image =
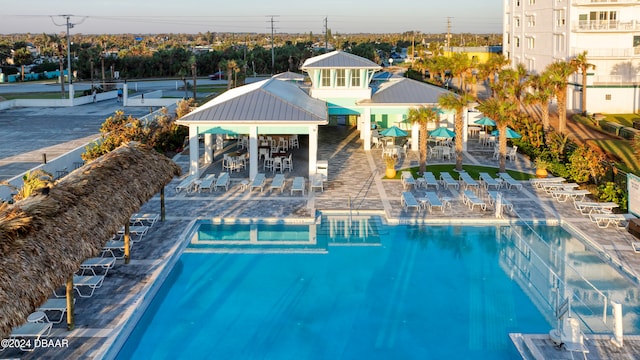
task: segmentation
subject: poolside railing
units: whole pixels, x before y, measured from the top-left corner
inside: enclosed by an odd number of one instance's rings
[[[530,296],[535,304],[550,322],[557,322],[556,298],[565,299],[570,298],[570,313],[574,316],[578,317],[588,330],[593,333],[613,333],[613,324],[608,320],[609,308],[609,296],[581,274],[569,261],[567,251],[560,252],[548,242],[526,222],[522,222],[522,226],[503,227],[500,236],[511,240],[511,247],[506,247],[504,259],[511,270],[511,274]],[[559,250],[566,250],[567,240],[562,245]]]

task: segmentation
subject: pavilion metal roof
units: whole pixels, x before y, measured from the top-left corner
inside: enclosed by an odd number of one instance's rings
[[[341,51],[334,51],[307,59],[303,64],[301,68],[303,70],[307,70],[317,68],[346,68],[369,69],[373,69],[378,70],[382,68],[381,66],[365,58]]]
[[[405,78],[393,79],[382,83],[376,88],[374,88],[374,92],[370,100],[363,100],[358,104],[375,105],[391,105],[395,104],[402,105],[417,104],[415,105],[426,104],[437,104],[440,97],[445,94],[449,93],[449,91],[436,86]]]
[[[218,122],[260,123],[306,122],[322,124],[326,124],[328,116],[326,102],[312,98],[294,83],[271,78],[229,90],[179,119],[177,123],[186,125],[195,123]]]

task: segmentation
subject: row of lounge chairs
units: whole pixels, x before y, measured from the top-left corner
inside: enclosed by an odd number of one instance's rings
[[[209,174],[199,181],[192,175],[185,177],[176,187],[176,192],[184,191],[188,192],[194,192],[215,191],[220,188],[224,188],[226,192],[230,186],[230,178],[228,172],[222,172],[217,176],[214,174]],[[262,193],[267,186],[267,179],[265,173],[258,173],[248,181],[244,179],[242,183],[243,188],[249,191],[258,190]],[[324,192],[324,185],[325,179],[322,174],[314,174],[309,178],[310,191],[319,190]],[[273,191],[278,190],[282,193],[286,184],[286,180],[284,174],[275,174],[270,184],[270,189]],[[298,193],[305,194],[305,179],[302,177],[294,177],[292,182],[291,195]]]
[[[421,178],[414,179],[411,173],[407,171],[403,171],[401,175],[401,180],[404,190],[410,189],[411,186],[418,187],[423,187],[427,190],[431,185],[437,190],[441,185],[446,189],[452,188],[458,190],[462,186],[464,190],[474,189],[478,190],[481,186],[488,190],[490,189],[497,190],[504,186],[510,190],[512,189],[521,190],[523,185],[518,181],[514,179],[507,173],[499,173],[499,178],[494,178],[486,172],[479,173],[479,180],[473,179],[468,173],[464,172],[459,173],[459,181],[455,180],[451,174],[447,172],[441,172],[439,182],[432,172],[425,172]]]

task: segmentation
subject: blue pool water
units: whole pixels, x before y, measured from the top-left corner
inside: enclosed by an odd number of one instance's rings
[[[552,327],[548,318],[541,314],[539,301],[522,290],[522,278],[535,282],[535,273],[527,275],[516,263],[518,247],[505,241],[500,227],[394,226],[361,226],[359,235],[367,233],[366,238],[345,236],[342,228],[324,225],[307,232],[316,240],[301,245],[291,244],[297,236],[266,234],[256,243],[257,236],[237,236],[231,227],[221,232],[219,227],[207,228],[205,224],[193,239],[220,240],[223,251],[207,252],[205,244],[192,244],[183,254],[118,355],[118,359],[205,359],[512,359],[518,356],[508,336],[510,332],[547,333]],[[279,239],[296,251],[259,253],[254,249],[271,246]],[[237,243],[253,238],[252,251],[242,253]],[[322,248],[324,252],[306,252],[300,250]],[[223,250],[230,240],[234,251]],[[297,228],[294,232],[305,233],[304,229]]]

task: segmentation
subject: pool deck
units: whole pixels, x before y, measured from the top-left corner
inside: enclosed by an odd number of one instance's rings
[[[29,352],[11,349],[0,352],[0,357],[9,358],[38,359],[44,357],[52,359],[82,359],[109,358],[115,354],[106,353],[122,329],[128,331],[127,322],[128,318],[141,316],[140,305],[156,291],[152,286],[180,248],[178,241],[194,219],[261,219],[297,222],[314,221],[319,211],[340,211],[348,214],[350,203],[353,214],[379,214],[390,223],[464,224],[508,223],[519,218],[510,212],[499,220],[491,207],[486,211],[471,210],[461,203],[460,191],[439,189],[437,194],[451,199],[452,206],[443,212],[404,210],[400,201],[402,186],[398,180],[383,180],[384,166],[379,148],[365,153],[357,130],[341,127],[323,127],[319,133],[320,141],[318,158],[329,160],[329,178],[323,191],[309,192],[308,185],[304,196],[290,194],[292,176],[307,176],[304,145],[296,153],[294,160],[294,172],[286,173],[287,185],[282,193],[269,190],[272,173],[267,172],[267,185],[263,192],[242,190],[239,182],[248,177],[246,172],[232,173],[232,184],[227,192],[220,190],[207,193],[176,193],[175,186],[179,182],[177,178],[165,188],[166,220],[155,224],[143,240],[132,248],[131,263],[125,264],[120,259],[117,266],[109,272],[102,287],[90,298],[78,298],[75,307],[76,328],[69,332],[64,323],[55,325],[50,339],[68,339],[69,346],[44,348]],[[524,182],[522,191],[503,190],[521,218],[534,221],[561,222],[603,251],[616,263],[634,277],[640,277],[640,255],[634,252],[630,244],[634,239],[625,229],[612,227],[601,229],[574,209],[571,202],[561,203]],[[627,336],[623,350],[614,352],[607,338],[592,337],[587,343],[590,350],[589,359],[617,359],[640,358],[640,337]],[[534,344],[538,352],[548,359],[571,358],[571,354],[557,349],[542,335],[527,335],[529,344]],[[496,166],[498,161],[492,159],[492,149],[472,143],[463,163]],[[531,162],[519,155],[515,162],[507,161],[507,168],[533,173]],[[146,213],[160,213],[160,200],[158,194],[139,210]],[[417,153],[410,153],[399,167],[418,166]],[[175,161],[186,171],[189,159],[188,150],[176,156]],[[221,171],[219,157],[216,153],[215,162],[204,172],[217,174]],[[424,189],[411,189],[417,199],[423,196]],[[480,190],[479,196],[487,200],[486,190]]]

